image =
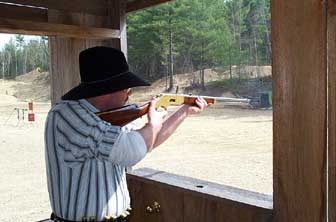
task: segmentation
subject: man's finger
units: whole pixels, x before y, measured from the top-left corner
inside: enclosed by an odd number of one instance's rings
[[[150,102],[150,107],[149,108],[151,109],[155,109],[156,103],[158,100],[159,99],[155,97],[154,96]]]
[[[201,97],[198,97],[196,101],[198,107],[201,109],[205,108],[207,105],[207,103],[205,99]]]
[[[200,97],[201,102],[203,103],[206,108],[208,105],[207,101],[202,97]]]
[[[202,109],[203,111],[204,105],[201,101],[197,100],[196,99],[197,110],[198,108],[197,112],[201,111]]]
[[[166,119],[165,118],[168,114],[169,113],[165,110],[161,110],[163,111],[159,111],[160,115],[161,115],[162,119]]]

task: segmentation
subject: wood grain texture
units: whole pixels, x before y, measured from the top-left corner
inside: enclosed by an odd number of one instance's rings
[[[106,1],[108,8],[108,23],[110,27],[114,29],[121,30],[121,21],[123,16],[125,16],[125,12],[124,14],[123,11],[126,10],[121,8],[126,6],[123,3],[122,5],[123,0],[106,0]],[[111,40],[114,47],[117,48],[121,49],[121,43],[120,39],[114,39],[112,40]]]
[[[130,222],[165,221],[173,221],[202,222],[206,221],[217,222],[268,222],[272,221],[272,211],[270,207],[272,201],[268,196],[208,182],[154,170],[144,168],[128,173],[127,178],[132,201],[133,214]],[[161,206],[161,212],[149,214],[144,209],[154,201],[158,201]]]
[[[108,46],[117,48],[121,44],[116,44],[116,42],[120,42],[120,39],[117,41],[113,39],[103,40],[95,40],[61,37],[50,37],[49,41],[51,60],[51,64],[50,68],[51,74],[51,96],[52,104],[54,104],[70,89],[79,84],[80,81],[78,55],[84,49],[95,46]],[[64,11],[52,10],[48,10],[48,22],[53,23],[62,23],[78,25],[85,25],[97,27],[102,26],[106,26],[112,28],[111,21],[116,17],[104,17],[98,16],[95,20],[95,16],[78,13],[70,14]],[[120,22],[120,13],[117,18]]]
[[[121,0],[120,11],[120,43],[121,47],[120,48],[123,52],[124,53],[126,58],[128,58],[128,52],[127,41],[126,18],[126,12],[127,2],[124,0],[122,2]]]
[[[0,16],[4,18],[25,20],[41,22],[47,22],[48,17],[47,15],[47,11],[46,9],[34,8],[24,7],[12,5],[4,4],[0,3]]]
[[[129,193],[130,193],[131,203],[132,212],[131,210],[130,220],[131,222],[135,222],[137,221],[141,222],[141,215],[147,214],[146,213],[144,201],[144,195],[142,195],[142,191],[144,190],[143,182],[141,181],[132,179],[127,176]]]
[[[32,6],[44,8],[49,9],[53,9],[65,11],[76,12],[80,12],[92,14],[97,15],[107,15],[107,10],[106,1],[104,0],[49,0],[3,0],[0,2],[5,2],[14,4],[18,4],[26,6]]]
[[[195,193],[183,192],[184,200],[184,221],[201,222],[207,221],[218,222],[272,222],[272,214],[271,210],[266,210],[255,206],[247,205],[242,203],[225,200],[214,200],[213,198],[204,196],[200,196]]]
[[[203,222],[204,221],[218,221],[217,218],[218,217],[217,212],[218,201],[214,200],[210,200],[202,197],[196,196],[190,193],[185,193],[183,194],[184,198],[184,208],[183,221]],[[225,211],[227,210],[226,208]]]
[[[60,98],[64,94],[73,87],[79,84],[80,80],[79,71],[79,65],[78,58],[80,51],[91,46],[98,45],[100,42],[91,41],[82,39],[78,39],[61,37],[49,37],[50,57],[51,87],[51,98],[52,104],[55,104]]]
[[[135,0],[127,3],[126,12],[128,13],[136,11],[142,9],[150,7],[164,3],[171,1],[172,0]]]
[[[64,11],[52,9],[48,9],[48,17],[49,21],[53,20],[54,21],[59,21],[56,23],[71,25],[76,25],[81,26],[79,25],[85,24],[86,27],[88,27],[111,28],[111,25],[109,24],[109,20],[107,16],[101,16],[84,13],[74,12]]]
[[[329,160],[328,165],[328,180],[329,184],[328,189],[329,198],[328,200],[329,222],[336,222],[336,99],[335,101],[336,95],[336,0],[329,0],[328,3],[328,67],[328,80],[329,92],[328,107],[329,111],[328,113],[329,117],[328,124],[329,135],[328,146],[328,156]]]
[[[52,36],[58,36],[78,38],[97,39],[102,39],[119,38],[120,34],[119,30],[116,30],[104,28],[97,28],[81,26],[60,24],[53,23],[39,22],[35,22],[22,20],[2,18],[0,16],[0,32],[6,33],[19,34],[35,35]]]
[[[158,222],[156,221],[165,222],[183,222],[183,193],[172,188],[168,188],[156,183],[145,183],[135,178],[128,178],[128,185],[131,193],[132,209],[132,215],[129,222]],[[154,211],[150,213],[145,209],[149,206],[153,208],[154,200],[160,204],[160,212],[156,212]]]
[[[295,0],[289,1],[275,0],[271,2],[272,26],[272,61],[273,75],[273,126],[274,202],[274,221],[279,222],[315,222],[326,221],[326,139],[327,103],[326,78],[327,74],[326,59],[326,1],[312,0]]]
[[[95,15],[99,15],[103,16],[108,15],[109,1],[107,0],[60,0],[54,1],[56,0],[1,0],[4,2],[26,6],[33,6],[48,9],[54,9],[63,11],[74,12],[81,12]],[[126,13],[131,12],[142,9],[158,5],[172,0],[133,0],[129,1],[125,0],[123,2],[127,4]]]

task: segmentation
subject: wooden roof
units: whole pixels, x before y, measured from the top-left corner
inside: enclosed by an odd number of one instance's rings
[[[54,9],[66,11],[77,12],[83,12],[96,15],[107,15],[108,11],[108,6],[111,1],[107,0],[0,0],[1,8],[3,3],[15,4],[18,5],[38,8],[43,9]],[[156,5],[170,1],[168,0],[126,0],[126,11],[127,13],[131,12]]]
[[[95,39],[120,38],[120,29],[114,28],[113,21],[109,17],[121,16],[126,13],[129,13],[163,3],[170,0],[80,0],[0,0],[0,32],[5,33],[39,35],[56,35],[68,37]],[[83,27],[82,23],[87,24]],[[55,20],[59,21],[54,24]]]

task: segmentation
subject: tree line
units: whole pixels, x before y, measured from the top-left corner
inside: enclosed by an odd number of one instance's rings
[[[232,77],[231,67],[238,66],[238,77],[241,73],[240,67],[244,65],[267,65],[271,64],[270,25],[270,0],[179,0],[148,9],[142,10],[131,14],[127,16],[128,55],[131,68],[137,73],[142,73],[147,80],[152,81],[158,78],[169,77],[169,88],[173,87],[173,78],[174,74],[199,71],[199,86],[204,87],[205,77],[204,70],[208,68],[221,68],[230,70],[230,77]]]
[[[173,76],[178,73],[199,72],[198,82],[193,84],[204,87],[206,77],[203,70],[210,68],[229,70],[232,78],[232,67],[238,67],[238,77],[245,71],[239,68],[245,65],[259,66],[271,64],[270,25],[270,0],[177,0],[155,7],[132,13],[127,16],[128,59],[132,70],[140,74],[150,82],[166,76],[169,81],[169,88],[173,87]],[[22,35],[15,35],[0,51],[0,78],[14,79],[18,76],[37,68],[46,72],[49,68],[49,54],[47,37],[42,37],[26,41]]]
[[[6,79],[14,79],[18,76],[26,73],[38,68],[41,71],[49,71],[49,56],[48,41],[47,37],[41,37],[27,41],[25,39],[23,35],[16,35],[11,38],[9,42],[5,44],[3,48],[0,51],[0,70],[1,78]]]

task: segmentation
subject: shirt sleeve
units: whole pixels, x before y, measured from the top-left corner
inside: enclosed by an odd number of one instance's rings
[[[127,132],[121,132],[118,137],[109,155],[109,161],[110,161],[117,164],[125,166],[132,166],[134,165],[144,158],[147,152],[147,148],[144,140],[140,133],[136,131],[131,131]]]

